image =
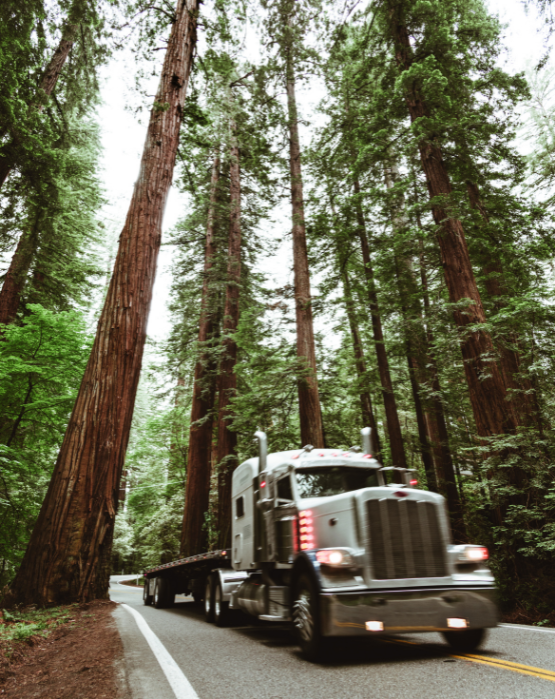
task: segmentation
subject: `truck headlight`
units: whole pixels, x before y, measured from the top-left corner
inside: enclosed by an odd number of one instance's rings
[[[470,545],[464,547],[463,551],[459,555],[459,561],[464,562],[478,563],[480,562],[487,561],[489,557],[489,553],[486,547]]]
[[[334,566],[346,566],[351,567],[355,565],[351,553],[343,549],[323,549],[316,552],[316,560],[322,564]]]

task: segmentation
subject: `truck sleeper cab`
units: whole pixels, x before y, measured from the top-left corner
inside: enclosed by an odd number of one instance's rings
[[[392,468],[384,469],[371,455],[369,427],[364,429],[362,450],[304,449],[266,455],[266,435],[258,433],[260,455],[244,462],[234,471],[232,485],[232,549],[225,553],[233,568],[215,568],[205,576],[204,592],[206,619],[223,625],[228,609],[240,609],[265,621],[289,621],[305,655],[315,660],[330,637],[438,631],[459,651],[472,650],[480,644],[486,628],[496,626],[498,617],[493,578],[486,565],[488,551],[482,546],[453,546],[443,496],[411,487],[416,483],[410,471]]]

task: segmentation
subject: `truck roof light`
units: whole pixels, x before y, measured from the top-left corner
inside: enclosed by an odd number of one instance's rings
[[[371,454],[364,454],[362,458],[365,459],[371,459],[373,458]]]
[[[418,484],[418,480],[416,479],[411,479],[410,481],[410,485],[413,486],[417,485]]]
[[[266,486],[266,481],[262,481],[260,484],[260,487],[263,488]]]
[[[410,493],[400,490],[394,493],[395,496],[402,498],[407,497],[409,494]]]

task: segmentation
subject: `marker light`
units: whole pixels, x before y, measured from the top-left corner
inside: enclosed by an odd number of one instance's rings
[[[413,486],[417,485],[418,484],[418,480],[414,479],[411,479],[410,481],[410,485]]]
[[[260,484],[260,488],[264,488],[266,485],[266,481],[262,481]]]
[[[351,566],[355,564],[351,555],[348,551],[339,549],[323,549],[316,552],[316,558],[319,563],[327,565],[338,566]]]
[[[365,624],[366,630],[376,632],[382,631],[384,630],[384,626],[383,622],[379,621],[367,621]]]
[[[489,556],[488,548],[484,547],[474,546],[472,547],[467,547],[464,552],[465,557],[469,560],[475,562],[483,561],[488,560]]]
[[[362,458],[365,459],[371,459],[373,458],[371,454],[364,454]]]
[[[312,510],[299,511],[299,520],[300,546],[301,550],[306,550],[314,548],[314,537],[312,533],[313,531],[313,527]]]
[[[458,618],[447,618],[447,627],[455,629],[466,629],[468,626],[468,622],[466,619]]]

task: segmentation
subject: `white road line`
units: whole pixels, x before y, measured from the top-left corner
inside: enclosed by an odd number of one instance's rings
[[[499,626],[505,628],[525,630],[545,633],[549,633],[553,634],[555,633],[555,629],[544,628],[531,626],[527,625],[513,624],[504,623],[506,624],[499,624]]]
[[[134,609],[126,604],[120,605],[125,608],[135,619],[139,628],[149,645],[160,665],[175,695],[176,699],[199,699],[197,694],[184,674],[157,636],[155,635],[142,615]]]

